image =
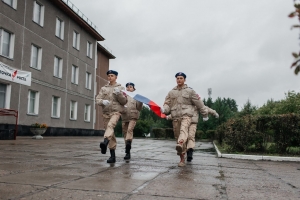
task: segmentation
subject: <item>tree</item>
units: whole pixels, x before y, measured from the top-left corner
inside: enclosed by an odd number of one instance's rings
[[[205,132],[208,130],[215,130],[217,126],[224,122],[225,122],[229,119],[234,116],[237,111],[237,107],[236,102],[234,99],[226,98],[221,99],[219,96],[215,101],[214,103],[211,98],[207,98],[209,99],[207,101],[203,100],[205,103],[205,105],[213,109],[219,114],[219,118],[216,118],[212,116],[210,116],[208,121],[204,122],[203,121],[200,115],[197,127],[197,129],[201,130]]]
[[[219,125],[224,122],[225,122],[229,119],[234,116],[234,112],[233,112],[228,104],[228,99],[223,98],[222,100],[219,96],[214,103],[213,107],[212,108],[219,114],[219,118],[216,119],[218,125]]]
[[[294,73],[297,75],[299,73],[300,69],[300,52],[298,53],[292,53],[293,57],[294,55],[295,61],[292,63],[291,68],[293,68],[295,67]],[[292,18],[294,17],[298,17],[299,22],[300,22],[300,4],[297,4],[295,0],[294,1],[294,3],[295,11],[289,14],[288,17]],[[292,29],[295,28],[300,28],[300,25],[298,24],[299,25],[294,25],[293,24]]]
[[[252,105],[250,100],[248,99],[246,103],[244,105],[242,109],[238,114],[239,118],[240,117],[248,115],[253,115],[257,109],[257,106]]]
[[[296,93],[295,91],[287,91],[289,92],[285,94],[285,99],[279,101],[275,101],[272,99],[267,101],[267,103],[257,110],[256,114],[264,115],[279,114],[286,114],[293,113],[300,114],[300,93]]]

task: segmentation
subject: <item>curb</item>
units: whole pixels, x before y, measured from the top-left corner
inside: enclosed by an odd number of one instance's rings
[[[288,157],[272,156],[254,155],[249,155],[231,154],[222,154],[219,150],[217,146],[216,146],[214,142],[213,143],[214,147],[217,152],[217,156],[220,158],[228,158],[237,159],[252,160],[256,160],[273,161],[287,161],[296,162],[300,162],[300,157]]]

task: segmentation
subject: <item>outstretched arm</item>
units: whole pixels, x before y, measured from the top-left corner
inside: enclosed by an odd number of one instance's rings
[[[216,111],[212,109],[207,106],[206,105],[208,112],[208,114],[210,114],[216,117],[217,119],[219,116],[219,115]]]
[[[197,93],[196,95],[196,93],[193,89],[192,94],[192,101],[193,103],[199,111],[203,117],[204,119],[208,118],[208,111],[206,107],[201,99]]]

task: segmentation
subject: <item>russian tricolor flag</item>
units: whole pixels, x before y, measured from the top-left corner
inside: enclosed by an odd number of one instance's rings
[[[123,91],[125,94],[131,97],[137,101],[141,102],[149,106],[152,111],[158,116],[161,118],[166,118],[166,115],[162,113],[161,114],[161,110],[160,106],[159,106],[154,102],[146,97],[143,96],[139,94],[133,93],[135,92]]]

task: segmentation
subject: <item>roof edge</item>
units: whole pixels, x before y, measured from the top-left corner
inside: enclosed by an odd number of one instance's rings
[[[99,32],[96,30],[84,20],[71,9],[66,3],[61,0],[49,0],[53,3],[59,8],[67,15],[72,19],[84,29],[89,33],[98,41],[104,41],[105,39],[105,38],[101,36]]]
[[[115,59],[116,57],[103,46],[98,42],[97,43],[97,49],[103,53],[107,56],[108,56],[109,59]]]

